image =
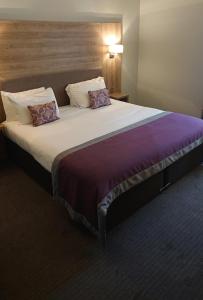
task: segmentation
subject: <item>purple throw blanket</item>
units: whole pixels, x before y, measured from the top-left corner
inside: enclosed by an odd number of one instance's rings
[[[93,142],[89,145],[87,144],[81,148],[58,157],[54,163],[53,174],[53,179],[55,190],[55,196],[63,201],[72,217],[79,220],[95,232],[97,232],[101,224],[102,217],[106,216],[109,206],[118,196],[137,184],[162,170],[198,146],[203,143],[203,121],[193,117],[175,113],[167,113],[145,123],[142,123],[138,126],[131,127],[123,132],[113,134],[102,140]]]

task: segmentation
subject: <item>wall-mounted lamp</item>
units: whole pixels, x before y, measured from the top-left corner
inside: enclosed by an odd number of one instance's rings
[[[113,45],[109,45],[109,50],[108,48],[109,52],[109,58],[114,58],[115,56],[115,55],[124,53],[123,52],[123,45],[121,44],[111,44]]]

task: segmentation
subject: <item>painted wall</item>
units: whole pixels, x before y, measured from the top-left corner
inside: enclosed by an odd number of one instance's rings
[[[129,92],[132,100],[134,99],[136,90],[135,83],[137,79],[138,39],[139,0],[107,0],[100,1],[90,0],[59,0],[55,1],[51,0],[0,0],[0,19],[38,20],[75,21],[91,21],[93,22],[123,20],[123,38],[125,50],[123,55],[122,78],[122,83],[123,91]]]
[[[138,95],[137,102],[141,104],[189,114],[200,117],[203,109],[203,14],[203,0],[141,0],[140,7],[140,40],[138,76]]]

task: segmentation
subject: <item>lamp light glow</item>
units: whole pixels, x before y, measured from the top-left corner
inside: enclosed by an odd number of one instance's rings
[[[110,46],[108,45],[113,45],[118,43],[119,41],[119,39],[114,35],[108,35],[110,36],[106,36],[104,40],[104,44]]]

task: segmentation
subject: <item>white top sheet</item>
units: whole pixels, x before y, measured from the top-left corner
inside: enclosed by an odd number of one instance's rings
[[[60,120],[37,127],[33,127],[32,125],[23,125],[16,121],[14,122],[4,122],[5,126],[5,132],[8,137],[17,144],[32,155],[43,167],[49,171],[51,171],[52,164],[57,155],[64,151],[79,145],[96,138],[118,130],[152,116],[162,113],[163,111],[151,108],[139,106],[115,100],[112,100],[112,105],[93,110],[89,108],[81,108],[66,106],[60,108]]]

